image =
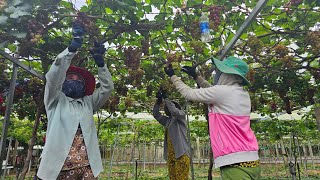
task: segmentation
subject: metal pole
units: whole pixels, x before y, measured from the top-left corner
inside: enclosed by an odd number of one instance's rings
[[[119,123],[117,127],[117,133],[114,141],[114,145],[112,149],[111,147],[112,153],[110,163],[110,168],[108,178],[109,180],[112,173],[112,169],[114,154],[114,152],[117,145],[119,131],[120,123]]]
[[[222,60],[228,53],[233,47],[236,42],[256,17],[259,13],[264,7],[268,1],[269,0],[260,0],[252,11],[247,18],[240,27],[237,31],[236,33],[231,40],[221,52],[218,58],[218,59]],[[195,64],[194,67],[198,66],[198,65],[206,63],[206,62],[212,58],[213,58],[213,56],[208,59],[202,62]]]
[[[17,65],[13,63],[13,69],[12,76],[9,89],[9,93],[8,95],[6,108],[4,122],[3,120],[2,133],[0,144],[0,159],[2,163],[4,158],[6,147],[7,134],[10,122],[10,116],[12,108],[16,81],[17,77],[18,66]],[[1,173],[4,171],[0,171]]]
[[[188,138],[189,142],[190,154],[190,162],[191,170],[192,180],[194,180],[194,173],[193,160],[192,155],[193,157],[193,153],[191,145],[190,130],[189,122],[188,109],[188,101],[185,101],[185,110],[187,122],[188,128]]]
[[[0,55],[4,56],[5,58],[9,60],[14,64],[18,66],[32,74],[42,80],[46,79],[44,77],[44,76],[35,71],[31,68],[27,66],[14,57],[13,57],[9,54],[1,50],[0,51]]]
[[[266,4],[269,1],[267,0],[260,0],[250,14],[240,27],[229,43],[227,45],[222,51],[220,56],[219,57],[220,60],[222,60],[232,48],[236,42],[247,28],[252,22],[263,8]]]
[[[12,141],[12,137],[10,137],[9,145],[8,148],[7,152],[5,165],[4,170],[4,172],[2,176],[2,180],[4,180],[7,172],[6,173],[9,158],[10,152]]]

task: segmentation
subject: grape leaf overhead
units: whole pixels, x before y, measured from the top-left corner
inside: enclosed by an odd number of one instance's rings
[[[184,101],[174,89],[163,72],[163,68],[168,62],[172,63],[178,75],[182,76],[188,84],[193,86],[194,82],[179,71],[183,65],[190,65],[199,64],[198,71],[210,81],[211,76],[210,71],[211,67],[209,57],[218,56],[220,51],[228,43],[257,3],[257,0],[247,1],[238,0],[224,1],[210,0],[206,1],[196,0],[191,1],[169,0],[164,1],[154,0],[91,0],[79,9],[70,1],[48,0],[35,0],[31,2],[24,0],[17,0],[12,2],[6,1],[0,5],[0,48],[15,51],[15,46],[19,46],[20,59],[33,68],[45,74],[57,54],[67,47],[71,39],[71,31],[72,23],[78,16],[86,26],[85,44],[74,59],[72,64],[84,67],[95,73],[96,69],[88,51],[96,40],[104,41],[107,49],[106,62],[110,68],[115,84],[115,90],[112,96],[104,108],[110,112],[119,111],[123,113],[127,111],[139,112],[149,110],[154,102],[157,89],[162,86],[170,91],[169,97]],[[319,66],[320,48],[319,44],[320,38],[319,21],[320,17],[319,0],[269,0],[267,4],[243,35],[239,39],[229,55],[239,56],[249,63],[251,68],[248,77],[252,83],[249,88],[252,101],[252,110],[264,114],[284,111],[289,113],[295,109],[315,104],[319,95],[320,71]],[[199,19],[202,12],[208,12],[209,16],[212,39],[209,43],[200,42]],[[8,85],[8,74],[11,68],[8,61],[1,58],[1,67],[7,70],[2,72],[0,79],[1,84]],[[192,103],[192,113],[201,114],[203,109]],[[21,82],[26,78],[31,79],[30,75],[21,72],[18,77]],[[1,95],[5,96],[5,86],[1,86]],[[41,87],[43,83],[36,82]],[[200,63],[208,60],[206,64]]]

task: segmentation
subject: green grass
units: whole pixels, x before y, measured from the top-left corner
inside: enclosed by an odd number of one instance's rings
[[[128,179],[130,180],[135,179],[135,164],[127,165],[118,165],[114,164],[112,170],[111,175],[110,170],[109,164],[105,164],[105,170],[100,174],[99,179],[100,180],[108,179],[109,175],[111,180],[119,180]],[[153,164],[147,165],[144,171],[143,166],[144,165],[140,164],[138,166],[138,180],[169,180],[166,164],[156,165],[154,169]],[[262,180],[271,180],[275,179],[280,180],[288,180],[292,179],[287,168],[285,168],[283,164],[261,164],[262,174]],[[311,166],[307,166],[307,170],[304,169],[304,167],[300,167],[301,171],[300,175],[302,180],[320,180],[320,164],[317,164],[314,170]],[[198,164],[194,164],[194,176],[196,180],[207,180],[208,164],[202,164],[199,166]],[[215,180],[220,179],[220,173],[218,169],[213,169],[212,175]],[[15,171],[11,170],[11,175],[5,178],[9,180],[14,179],[14,175]],[[26,177],[26,180],[32,180],[35,173],[32,171],[28,177]],[[191,173],[190,178],[191,180]],[[298,179],[298,173],[297,176]]]

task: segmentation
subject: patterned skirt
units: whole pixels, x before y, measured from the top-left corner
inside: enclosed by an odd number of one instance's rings
[[[94,177],[94,176],[90,166],[87,154],[86,146],[85,145],[83,135],[80,127],[79,127],[74,138],[71,148],[60,173],[57,179],[60,180],[76,179],[93,180],[98,179]]]

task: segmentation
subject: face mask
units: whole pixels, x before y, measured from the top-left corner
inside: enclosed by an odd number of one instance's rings
[[[214,85],[218,85],[217,84],[222,73],[219,69],[216,68],[215,71],[216,73],[214,79]]]
[[[62,88],[62,92],[67,96],[73,98],[79,98],[84,97],[85,93],[85,87],[83,82],[76,80],[66,80],[63,84]]]

